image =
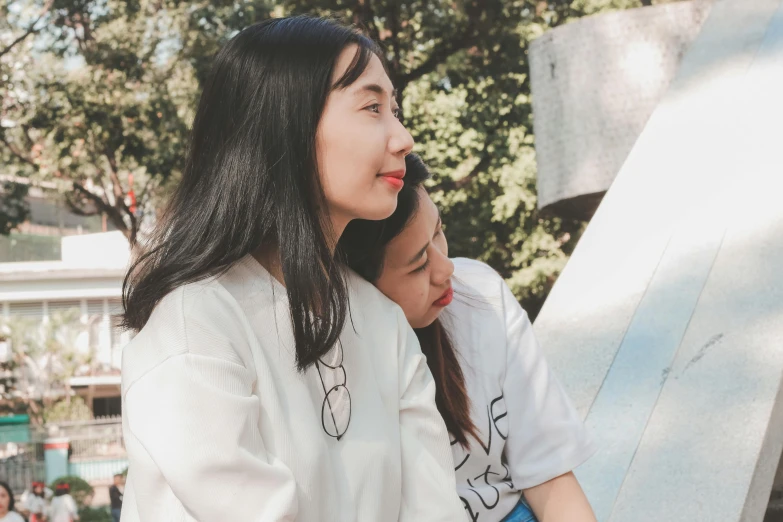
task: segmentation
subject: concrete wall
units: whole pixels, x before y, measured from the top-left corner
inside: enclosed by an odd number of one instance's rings
[[[598,453],[576,472],[601,522],[759,522],[764,516],[783,444],[783,228],[781,151],[783,124],[783,0],[716,0],[699,34],[686,53],[674,80],[647,122],[536,320],[535,329],[550,363],[580,410],[598,445]]]
[[[685,51],[698,33],[711,4],[710,0],[692,0],[589,17],[549,31],[531,44],[530,61],[538,171],[538,208],[548,207],[558,214],[589,218],[603,195],[610,185],[675,74]]]

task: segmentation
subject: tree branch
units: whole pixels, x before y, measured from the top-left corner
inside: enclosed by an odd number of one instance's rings
[[[23,41],[32,34],[39,32],[41,29],[34,28],[43,17],[51,8],[54,0],[48,0],[42,9],[37,19],[30,25],[26,31],[5,48],[0,50],[0,57],[1,57],[11,51],[15,46]]]
[[[112,207],[99,196],[95,194],[79,183],[75,181],[72,182],[72,187],[77,194],[82,198],[91,202],[94,206],[97,212],[104,212],[110,210]],[[88,213],[92,211],[86,211],[80,208],[80,211]],[[71,198],[70,202],[76,205],[76,204]],[[91,213],[86,215],[92,215]]]
[[[12,50],[15,46],[25,40],[27,37],[36,32],[38,32],[38,30],[34,28],[35,23],[29,27],[27,31],[12,42],[4,49],[0,49],[0,58]]]
[[[109,204],[99,196],[95,194],[79,183],[74,181],[72,185],[75,192],[84,199],[92,203],[100,214],[105,214],[119,230],[121,230],[128,238],[132,232],[125,223],[118,208]],[[66,198],[69,205],[76,203]],[[81,210],[85,212],[91,212],[88,211]],[[124,206],[125,203],[120,204]]]
[[[97,209],[89,211],[80,206],[75,202],[69,194],[65,194],[65,202],[69,209],[69,211],[79,216],[89,217],[101,214],[100,210]]]
[[[107,148],[103,151],[108,161],[110,168],[109,174],[113,187],[113,192],[116,202],[124,199],[125,193],[121,184],[118,173],[118,167],[114,151]]]
[[[397,88],[401,91],[410,83],[435,70],[437,66],[444,62],[450,57],[460,51],[467,48],[474,42],[476,36],[478,20],[481,20],[485,5],[485,0],[478,0],[466,9],[466,13],[468,21],[467,25],[463,31],[450,39],[441,43],[429,56],[428,58],[417,67],[406,74],[399,76]]]
[[[491,157],[489,153],[485,151],[478,163],[473,168],[470,173],[459,179],[455,181],[455,188],[458,189],[463,188],[469,184],[474,178],[488,167],[491,160]]]
[[[380,37],[378,29],[375,23],[375,14],[370,0],[357,0],[356,5],[354,9],[353,20],[354,25],[365,28],[369,32],[369,36],[376,42],[380,41]]]
[[[443,43],[430,54],[427,59],[416,68],[406,74],[399,75],[398,80],[398,89],[403,90],[410,83],[435,70],[437,66],[459,51],[468,47],[470,43],[472,34],[469,34],[467,31],[462,33],[458,36],[448,41]]]
[[[399,11],[399,2],[392,2],[388,15],[389,25],[389,30],[391,34],[392,51],[393,55],[391,62],[391,67],[393,75],[392,82],[397,85],[399,74],[400,76],[400,47],[399,34],[400,30]],[[402,104],[402,88],[398,88],[398,103]]]
[[[141,207],[141,203],[145,201],[147,194],[152,186],[154,180],[151,176],[147,181],[144,187],[140,192],[137,197],[137,201],[139,205]]]
[[[26,156],[17,148],[11,143],[7,139],[4,134],[0,134],[0,140],[16,158],[23,162],[36,168],[37,170],[38,166],[31,158]]]
[[[21,124],[21,128],[23,132],[22,134],[25,140],[27,146],[31,151],[34,145],[34,141],[30,135],[30,129],[29,125]]]

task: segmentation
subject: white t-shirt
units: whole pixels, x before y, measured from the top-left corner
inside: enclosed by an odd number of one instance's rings
[[[455,270],[453,282],[456,298],[441,316],[444,326],[452,338],[460,358],[472,409],[471,417],[480,434],[481,441],[469,438],[470,446],[466,451],[459,443],[452,442],[459,495],[472,522],[494,522],[502,520],[519,501],[523,490],[543,483],[572,470],[590,457],[594,451],[581,419],[548,366],[533,333],[532,324],[501,277],[488,266],[477,261],[459,258],[454,260]]]
[[[32,514],[43,514],[47,507],[48,503],[47,499],[52,497],[46,494],[52,491],[47,489],[43,498],[36,495],[30,490],[25,491],[20,498],[20,502],[21,506]]]
[[[123,506],[123,522],[178,521],[418,522],[457,521],[466,518],[457,494],[448,434],[434,403],[434,384],[416,338],[399,307],[356,274],[348,274],[351,314],[340,337],[345,373],[321,365],[322,383],[316,366],[300,373],[295,366],[293,337],[285,289],[249,255],[222,276],[175,289],[158,304],[147,324],[123,350],[122,384],[124,436],[130,462]],[[350,425],[340,441],[326,434],[323,427],[344,426],[350,414]],[[346,381],[350,399],[341,387],[331,396],[331,409],[324,401],[325,391]],[[337,346],[323,361],[336,367]]]
[[[11,511],[1,518],[0,517],[0,522],[25,522],[24,518],[18,513],[14,511]]]
[[[70,494],[64,494],[66,495],[56,496],[52,500],[49,509],[49,515],[48,522],[71,522],[78,514],[77,504]]]

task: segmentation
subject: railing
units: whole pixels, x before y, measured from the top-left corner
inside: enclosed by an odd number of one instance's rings
[[[84,431],[72,430],[65,436],[70,439],[71,451],[71,461],[96,459],[117,458],[124,458],[126,454],[123,442],[121,424],[117,423],[93,426],[88,426]]]
[[[31,427],[26,441],[6,445],[6,455],[0,459],[0,480],[6,480],[15,492],[21,493],[34,480],[45,480],[44,447],[45,440],[51,437],[64,438],[70,440],[69,463],[69,474],[78,476],[90,482],[109,482],[114,474],[122,472],[127,466],[127,457],[123,442],[121,417],[104,417],[93,420],[80,422],[66,422],[46,425],[45,427]]]
[[[69,438],[70,445],[69,474],[79,476],[91,483],[98,482],[109,482],[114,474],[122,472],[128,465],[127,456],[123,442],[121,417],[103,417],[91,421],[63,423],[48,426],[49,436]]]
[[[44,448],[42,442],[29,440],[22,442],[7,442],[2,444],[3,448],[2,457],[0,457],[0,480],[6,481],[14,492],[21,493],[28,487],[33,480],[45,480]],[[0,433],[10,434],[15,431],[14,435],[18,435],[18,430],[10,430],[3,428]]]

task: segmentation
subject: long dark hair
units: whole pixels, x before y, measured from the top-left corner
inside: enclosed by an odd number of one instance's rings
[[[5,489],[9,497],[9,502],[8,511],[10,512],[14,511],[15,504],[15,500],[13,492],[9,484],[4,481],[0,481],[0,487]]]
[[[381,221],[354,220],[348,224],[339,242],[339,249],[347,264],[362,277],[375,284],[382,273],[386,248],[391,240],[401,233],[418,211],[419,197],[417,190],[432,175],[417,154],[409,154],[406,158],[406,173],[403,187],[398,196],[398,205],[391,217]],[[462,446],[468,446],[468,435],[478,439],[477,430],[470,417],[470,401],[466,389],[464,375],[452,342],[441,321],[437,319],[427,327],[414,329],[436,384],[436,405],[450,433]]]
[[[222,274],[243,257],[264,248],[278,248],[290,309],[298,367],[303,371],[331,349],[342,330],[348,310],[347,289],[340,264],[334,258],[327,237],[332,233],[316,163],[316,130],[330,91],[348,87],[363,73],[373,55],[382,57],[376,44],[353,29],[322,18],[301,16],[266,20],[242,30],[217,53],[202,92],[193,125],[189,152],[182,178],[160,222],[126,276],[123,284],[124,327],[141,330],[160,299],[182,285]],[[331,84],[335,65],[344,48],[354,44],[358,50],[349,68],[335,84]]]

